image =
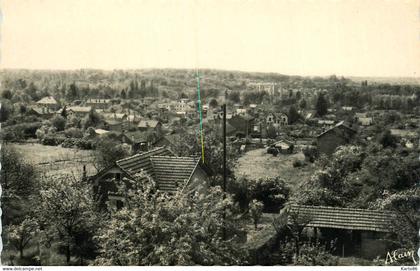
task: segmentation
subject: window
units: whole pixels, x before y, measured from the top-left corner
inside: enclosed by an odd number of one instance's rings
[[[121,173],[116,173],[115,175],[115,179],[119,181],[120,179],[121,181]]]

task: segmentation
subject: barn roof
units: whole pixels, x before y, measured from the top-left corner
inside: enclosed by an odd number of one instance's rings
[[[142,171],[146,171],[149,175],[153,175],[153,169],[152,164],[150,158],[152,156],[175,156],[170,150],[161,147],[150,151],[134,155],[117,161],[115,163],[125,171],[133,175],[134,175]]]
[[[349,132],[349,134],[353,134],[357,132],[353,129],[344,124],[344,121],[342,121],[338,123],[333,127],[320,134],[317,136],[318,138],[324,136],[326,134],[331,132],[332,131],[336,131],[337,129],[341,129]]]
[[[158,186],[161,191],[169,192],[174,191],[180,186],[184,186],[191,176],[197,166],[199,162],[199,158],[189,157],[160,156],[153,156],[150,157],[153,169],[154,176]]]
[[[391,232],[391,222],[395,214],[388,211],[363,209],[320,206],[295,205],[291,205],[288,212],[297,213],[303,217],[307,217],[310,222],[307,226],[311,227],[330,228],[353,230],[375,231],[378,232]]]
[[[206,165],[199,164],[201,159],[194,157],[177,157],[168,149],[161,147],[153,150],[116,161],[116,165],[128,174],[135,178],[146,178],[145,174],[151,177],[156,183],[160,191],[167,192],[175,192],[178,188],[187,185],[192,175],[199,165],[207,174]]]

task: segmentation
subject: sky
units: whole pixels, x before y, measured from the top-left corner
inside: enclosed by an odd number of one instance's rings
[[[78,69],[83,68],[106,69],[179,68],[210,68],[228,70],[267,72],[298,75],[389,76],[420,77],[420,1],[415,0],[260,0],[65,0],[0,0],[2,16],[1,23],[0,68],[55,69]]]

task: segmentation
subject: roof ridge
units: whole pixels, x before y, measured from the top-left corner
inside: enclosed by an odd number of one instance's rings
[[[177,156],[161,155],[153,155],[151,156],[150,157],[150,158],[157,157],[157,158],[161,157],[175,159],[194,159],[194,160],[200,157],[196,156]]]
[[[303,207],[308,208],[306,207],[314,208],[333,209],[341,210],[364,211],[375,212],[390,213],[394,213],[391,211],[375,209],[370,209],[354,208],[340,207],[324,206],[310,205],[306,205],[292,204],[289,206],[294,207]]]
[[[158,147],[154,149],[146,152],[140,153],[124,158],[117,160],[116,163],[117,163],[128,160],[128,159],[132,159],[132,158],[141,156],[154,152],[158,150],[165,149],[165,147]]]

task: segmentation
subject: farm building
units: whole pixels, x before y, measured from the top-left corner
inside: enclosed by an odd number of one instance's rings
[[[46,107],[50,109],[48,110],[58,110],[60,106],[59,105],[59,104],[54,97],[50,96],[46,96],[48,97],[45,97],[36,102],[37,105],[41,107]]]
[[[392,224],[395,217],[395,213],[381,210],[346,208],[319,206],[291,205],[284,210],[288,215],[288,224],[301,223],[307,229],[306,234],[311,238],[326,241],[337,239],[336,248],[336,254],[343,257],[348,256],[356,256],[364,258],[372,259],[378,256],[385,257],[389,244],[384,237],[392,231]]]
[[[329,155],[333,153],[337,147],[342,145],[349,144],[353,139],[356,133],[356,131],[349,127],[344,124],[344,122],[341,122],[317,136],[317,142],[318,150],[322,153]]]
[[[105,208],[107,201],[113,209],[123,205],[123,198],[117,194],[117,183],[121,182],[124,177],[131,180],[140,181],[147,181],[145,175],[150,176],[157,186],[158,191],[171,194],[177,191],[177,189],[192,189],[199,192],[206,189],[209,172],[204,164],[202,164],[199,158],[193,157],[176,157],[173,152],[165,148],[156,148],[156,149],[138,154],[116,161],[113,166],[105,169],[90,178],[95,192],[99,197],[101,206]]]

